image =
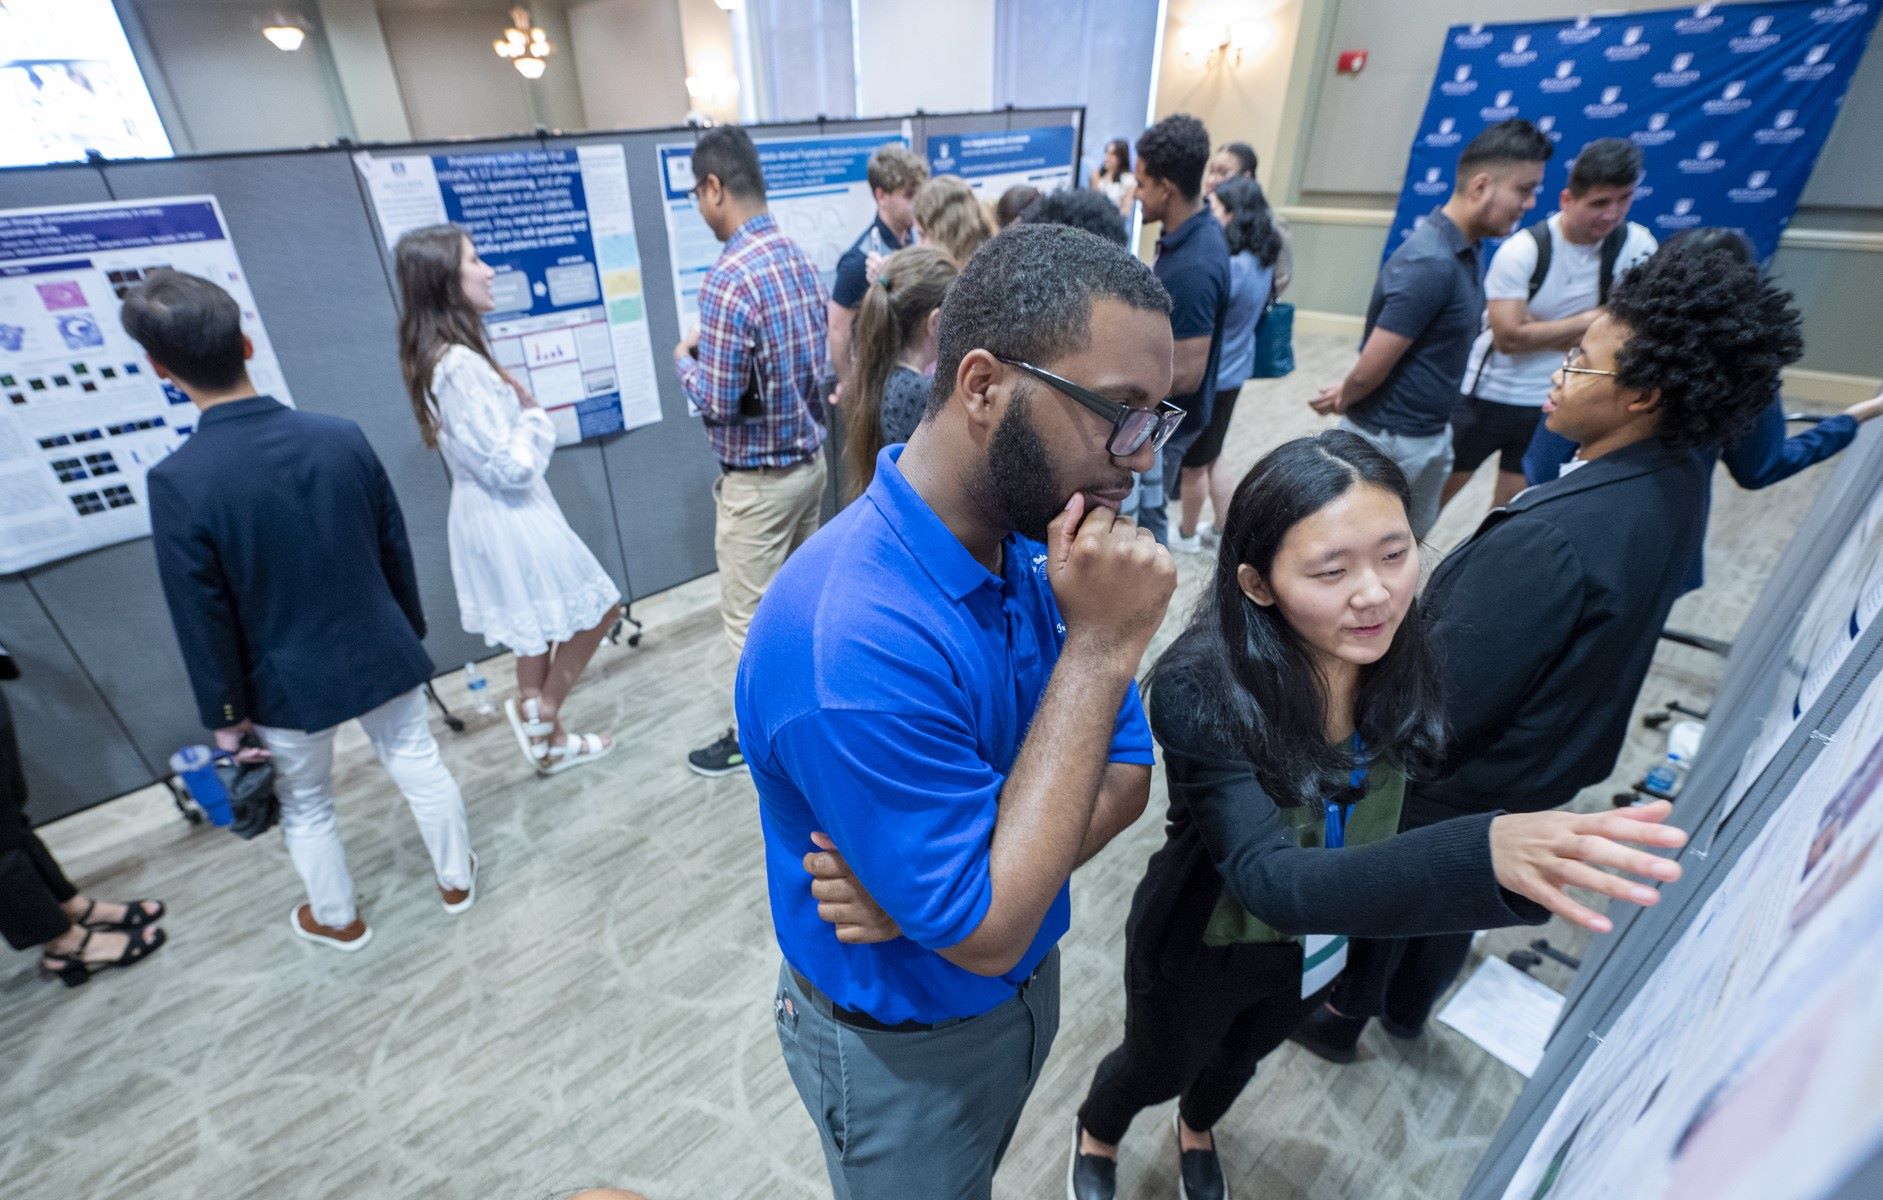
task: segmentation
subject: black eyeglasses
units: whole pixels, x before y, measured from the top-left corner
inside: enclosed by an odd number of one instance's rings
[[[1027,362],[995,354],[998,361],[1020,369],[1068,396],[1096,414],[1111,421],[1113,425],[1106,444],[1107,453],[1116,458],[1127,458],[1149,445],[1153,452],[1161,450],[1185,417],[1185,410],[1164,400],[1154,409],[1139,408],[1114,402],[1099,394]]]

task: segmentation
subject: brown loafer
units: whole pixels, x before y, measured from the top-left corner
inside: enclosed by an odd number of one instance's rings
[[[348,926],[338,928],[324,925],[314,919],[310,905],[304,903],[296,907],[289,916],[292,931],[300,938],[341,952],[352,953],[363,949],[372,937],[372,931],[358,915]]]

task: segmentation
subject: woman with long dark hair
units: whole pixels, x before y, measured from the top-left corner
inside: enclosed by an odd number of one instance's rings
[[[451,566],[464,629],[515,652],[518,697],[504,706],[524,756],[543,774],[597,759],[614,747],[607,734],[569,734],[559,715],[577,679],[617,616],[621,593],[565,519],[544,478],[557,438],[552,422],[529,391],[497,364],[486,339],[481,317],[497,307],[491,286],[496,271],[481,260],[465,230],[449,224],[416,229],[400,238],[394,254],[403,302],[400,330],[400,362],[422,440],[442,453],[453,482],[447,529]]]
[[[1170,797],[1166,843],[1150,860],[1127,924],[1125,1038],[1099,1066],[1079,1116],[1068,1188],[1075,1200],[1113,1196],[1118,1143],[1138,1111],[1177,1095],[1182,1193],[1193,1200],[1228,1194],[1210,1132],[1268,1054],[1318,1005],[1344,960],[1345,936],[1376,936],[1382,930],[1466,930],[1542,921],[1553,911],[1600,933],[1610,922],[1566,895],[1571,884],[1644,905],[1656,901],[1654,889],[1597,868],[1616,868],[1659,882],[1679,878],[1677,864],[1621,843],[1677,848],[1685,835],[1663,826],[1670,804],[1590,815],[1488,813],[1397,834],[1406,780],[1435,769],[1445,737],[1439,679],[1417,598],[1419,552],[1407,518],[1407,482],[1393,463],[1355,434],[1330,431],[1286,443],[1261,460],[1235,490],[1213,583],[1196,616],[1151,673],[1148,696],[1152,730],[1163,749]]]
[[[1105,195],[1124,217],[1129,217],[1132,205],[1135,201],[1137,181],[1131,171],[1131,147],[1124,138],[1114,138],[1106,143],[1100,165],[1094,168],[1089,177],[1088,187]]]
[[[1256,329],[1273,292],[1274,267],[1282,244],[1262,189],[1251,177],[1230,179],[1209,194],[1208,205],[1223,229],[1230,256],[1230,298],[1225,314],[1214,397],[1207,426],[1181,459],[1181,515],[1173,549],[1195,552],[1203,550],[1208,531],[1198,525],[1206,499],[1218,524],[1224,520],[1235,478],[1220,465],[1220,457],[1241,389],[1254,370]]]

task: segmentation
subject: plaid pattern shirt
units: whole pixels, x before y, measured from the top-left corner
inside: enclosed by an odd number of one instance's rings
[[[770,213],[762,213],[738,228],[705,278],[699,297],[700,334],[697,359],[682,352],[674,356],[681,386],[705,422],[713,452],[723,466],[738,468],[793,466],[815,457],[825,437],[818,384],[825,368],[828,294],[816,269],[797,244],[781,232]],[[738,400],[747,387],[755,361],[761,385],[762,414],[741,418]]]

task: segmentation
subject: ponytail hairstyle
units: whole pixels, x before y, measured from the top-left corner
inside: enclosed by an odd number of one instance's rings
[[[452,345],[463,345],[497,367],[488,347],[481,318],[465,298],[461,284],[461,261],[468,233],[456,224],[440,224],[413,230],[400,237],[395,249],[396,273],[402,299],[399,339],[400,365],[423,444],[435,448],[440,417],[430,383],[435,366]]]
[[[1294,526],[1359,485],[1381,488],[1409,504],[1409,489],[1401,469],[1355,433],[1331,430],[1286,442],[1259,461],[1237,487],[1224,526],[1214,578],[1185,634],[1153,671],[1153,689],[1165,675],[1186,702],[1200,704],[1203,727],[1212,742],[1242,747],[1264,789],[1278,805],[1319,807],[1347,787],[1354,761],[1348,745],[1330,745],[1326,738],[1327,690],[1311,650],[1275,605],[1258,605],[1241,590],[1237,568],[1246,563],[1267,580],[1283,540]],[[1420,602],[1415,598],[1384,657],[1362,669],[1355,699],[1354,723],[1369,761],[1394,765],[1413,778],[1427,777],[1440,761],[1445,733],[1440,679]]]
[[[1233,256],[1246,250],[1253,254],[1264,268],[1272,267],[1280,253],[1282,240],[1274,225],[1272,211],[1259,184],[1251,177],[1235,176],[1219,185],[1213,194],[1231,215],[1224,231],[1229,252]]]
[[[861,495],[873,479],[876,459],[885,444],[880,421],[882,395],[899,357],[923,336],[928,315],[939,309],[958,271],[953,259],[940,247],[920,244],[890,254],[859,305],[852,332],[853,365],[841,408],[845,411],[844,452],[845,503]]]

